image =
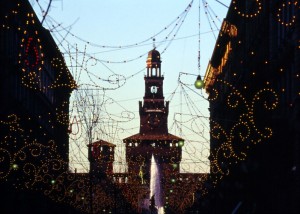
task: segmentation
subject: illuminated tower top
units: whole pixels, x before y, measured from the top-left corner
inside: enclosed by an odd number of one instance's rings
[[[147,59],[147,77],[161,77],[161,62],[160,53],[154,48],[153,50],[149,51]]]

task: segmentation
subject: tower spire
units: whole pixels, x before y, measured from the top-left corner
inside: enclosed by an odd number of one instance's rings
[[[161,77],[161,65],[160,54],[155,48],[155,43],[154,45],[154,49],[150,51],[149,51],[146,63],[147,63],[147,77]]]

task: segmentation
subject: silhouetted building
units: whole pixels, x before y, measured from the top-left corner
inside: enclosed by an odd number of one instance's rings
[[[128,173],[126,173],[128,180],[128,185],[134,185],[140,188],[139,207],[141,213],[145,207],[144,202],[148,200],[148,208],[150,204],[150,181],[151,159],[153,155],[161,174],[159,181],[162,187],[162,191],[161,199],[166,213],[174,213],[183,212],[185,208],[192,204],[189,204],[193,197],[196,187],[207,174],[197,173],[180,173],[180,164],[182,157],[182,146],[184,146],[184,139],[177,136],[173,135],[168,132],[168,124],[169,102],[164,100],[163,89],[163,82],[164,78],[161,71],[161,61],[160,54],[155,48],[148,53],[147,64],[147,71],[144,78],[145,82],[145,94],[143,98],[143,102],[139,102],[140,125],[140,129],[139,133],[123,139],[126,146],[126,161],[128,165]],[[186,197],[183,201],[178,200],[178,197]]]
[[[126,161],[128,165],[128,182],[132,184],[144,187],[142,195],[146,195],[139,203],[143,210],[149,208],[143,204],[148,204],[150,195],[151,159],[153,155],[161,174],[161,180],[160,180],[162,191],[161,200],[168,198],[168,189],[166,188],[166,184],[171,176],[172,175],[177,177],[179,173],[179,165],[181,160],[181,146],[179,146],[179,142],[184,142],[183,139],[168,133],[168,124],[169,102],[165,102],[163,92],[163,82],[164,78],[161,72],[161,62],[160,53],[154,49],[148,53],[147,64],[147,72],[144,78],[145,82],[145,89],[144,102],[139,101],[140,127],[140,132],[122,140],[126,145]],[[177,164],[178,167],[173,167],[173,164]]]
[[[102,175],[100,174],[105,174],[109,176],[113,175],[113,171],[114,153],[115,145],[114,144],[107,142],[103,140],[100,140],[88,145],[89,148],[88,157],[90,164],[91,173],[97,177]]]
[[[145,77],[145,89],[144,102],[139,101],[140,125],[140,131],[138,134],[128,137],[123,140],[126,145],[126,160],[128,164],[128,171],[130,175],[140,177],[139,172],[143,169],[145,183],[149,183],[151,159],[153,154],[155,159],[156,159],[163,171],[171,171],[175,170],[178,175],[179,171],[179,168],[174,169],[172,164],[179,164],[181,160],[181,146],[177,145],[181,140],[183,144],[183,139],[168,133],[168,122],[169,102],[165,102],[163,94],[163,82],[164,78],[161,74],[161,64],[160,53],[154,49],[148,53],[147,64],[147,73]],[[136,178],[128,178],[132,179],[136,180]]]
[[[245,1],[233,0],[219,34],[211,60],[204,79],[210,102],[211,152],[210,156],[211,166],[211,182],[207,185],[210,190],[208,196],[200,200],[199,211],[211,213],[299,213],[300,210],[298,200],[300,196],[299,151],[299,97],[300,93],[299,42],[299,6],[298,1],[271,1],[267,0]]]
[[[68,162],[68,120],[69,100],[72,90],[77,87],[72,76],[65,64],[64,59],[50,33],[50,32],[42,27],[33,10],[27,1],[13,1],[1,1],[1,15],[0,20],[1,26],[0,49],[1,62],[0,83],[0,99],[2,100],[0,108],[1,119],[5,120],[8,115],[15,114],[19,119],[20,124],[33,132],[30,134],[39,141],[45,143],[49,140],[54,140],[63,159]]]
[[[67,170],[69,150],[68,148],[69,100],[72,90],[76,88],[76,84],[65,63],[63,57],[49,31],[43,28],[41,24],[28,1],[4,0],[0,2],[0,55],[1,59],[0,70],[0,121],[1,130],[0,135],[1,149],[11,155],[11,159],[4,157],[1,161],[2,166],[12,167],[12,171],[8,171],[5,167],[1,168],[5,171],[4,176],[8,176],[7,181],[1,184],[1,213],[39,213],[70,212],[69,207],[56,204],[44,196],[43,191],[31,192],[29,183],[35,181],[37,175],[26,170],[30,165],[37,174],[40,166],[46,162],[50,165],[51,159],[58,158],[61,162],[59,169],[47,171],[40,171],[52,175],[61,173]],[[56,150],[55,154],[47,153],[50,147]],[[27,183],[20,181],[28,179]],[[15,184],[21,182],[21,186]]]

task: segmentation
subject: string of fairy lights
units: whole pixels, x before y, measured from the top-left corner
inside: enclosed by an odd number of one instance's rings
[[[68,108],[68,102],[63,102],[55,111],[55,120],[48,119],[49,115],[38,115],[39,118],[47,117],[50,127],[54,128],[55,122],[68,126],[71,170],[88,172],[87,145],[97,140],[105,140],[118,145],[115,151],[115,172],[127,173],[127,163],[125,163],[125,147],[122,143],[123,135],[128,136],[137,131],[139,122],[138,112],[134,111],[122,103],[129,102],[137,103],[141,98],[115,100],[109,92],[120,90],[127,85],[130,80],[139,78],[144,68],[137,70],[125,75],[110,67],[114,64],[126,64],[145,58],[148,51],[134,57],[118,60],[101,59],[89,53],[89,47],[98,48],[105,51],[116,51],[148,45],[155,37],[155,47],[162,49],[161,54],[169,50],[193,5],[192,0],[181,14],[154,35],[139,42],[132,44],[114,46],[94,43],[72,33],[71,28],[65,27],[60,24],[47,12],[42,19],[51,32],[64,56],[66,61],[54,57],[51,61],[46,60],[47,52],[42,42],[35,17],[33,13],[28,13],[25,22],[18,26],[11,26],[9,20],[17,18],[22,5],[21,1],[4,19],[4,23],[0,23],[2,30],[10,30],[14,27],[20,36],[20,42],[17,62],[20,67],[21,84],[28,89],[41,92],[50,97],[53,90],[68,88],[73,90],[68,113],[64,110]],[[245,111],[237,119],[231,129],[227,130],[217,121],[209,120],[208,112],[203,113],[203,109],[199,108],[203,102],[207,102],[207,97],[194,87],[193,81],[198,74],[180,72],[178,76],[178,83],[172,93],[166,93],[171,104],[169,109],[174,109],[173,114],[169,116],[169,131],[181,137],[186,141],[182,147],[183,156],[180,168],[181,172],[189,173],[200,172],[211,172],[217,175],[214,181],[215,185],[230,172],[221,161],[224,157],[230,160],[230,165],[247,158],[247,152],[252,146],[273,136],[272,129],[268,127],[260,127],[256,123],[255,113],[256,105],[262,104],[265,110],[271,111],[277,108],[279,100],[277,93],[269,87],[259,90],[250,100],[245,98],[244,94],[226,81],[216,80],[217,84],[222,84],[231,89],[231,93],[226,99],[228,109],[236,109],[242,106]],[[55,141],[50,141],[45,145],[36,139],[30,139],[33,131],[20,126],[20,120],[31,120],[31,118],[20,118],[16,115],[10,115],[0,119],[0,125],[8,133],[1,141],[0,153],[8,160],[8,165],[1,167],[0,181],[7,181],[19,172],[25,174],[24,178],[13,181],[13,185],[19,189],[29,189],[42,191],[55,201],[60,202],[64,201],[85,212],[90,212],[90,196],[86,186],[90,185],[87,178],[67,173],[66,169],[68,165],[58,153]],[[183,210],[194,202],[190,193],[200,189],[204,195],[208,191],[203,185],[207,175],[197,181],[192,177],[186,177],[174,178],[170,171],[166,186],[171,190],[167,197],[168,206]],[[295,11],[299,9],[298,1],[286,1],[279,5],[276,16],[278,23],[285,27],[293,26],[296,20]],[[255,10],[247,11],[241,7],[238,0],[233,0],[232,4],[237,14],[246,19],[254,18],[260,15],[263,8],[262,1],[254,0]],[[202,0],[203,11],[212,33],[219,29],[220,18],[207,1]],[[100,184],[93,187],[99,190],[94,199],[94,212],[104,210],[103,203],[112,207],[115,202],[103,189]],[[123,189],[123,195],[135,206],[137,201],[135,192],[140,190],[127,187]],[[56,78],[52,77],[52,83],[47,82],[43,70],[46,66],[59,71]],[[210,151],[209,132],[214,139],[222,139],[224,143],[214,150]],[[218,101],[220,92],[213,88],[210,95],[210,101]],[[67,35],[71,36],[81,43],[80,47],[69,42]],[[247,142],[243,147],[238,150],[234,146],[234,141]],[[17,135],[22,135],[23,145],[17,148]],[[291,10],[290,17],[285,17],[281,14],[283,10]],[[182,202],[178,201],[177,195],[186,194],[186,199]],[[200,29],[199,31],[199,44],[198,67],[200,71]],[[36,1],[43,12],[48,11]],[[10,142],[14,142],[14,148],[11,152]],[[49,172],[53,169],[58,173],[54,175]],[[181,190],[190,188],[189,193]],[[106,72],[98,72],[99,67]],[[272,96],[272,101],[265,99]],[[209,121],[212,125],[212,129],[209,128]],[[179,189],[175,186],[187,187]],[[248,55],[255,55],[253,51]],[[6,163],[1,161],[1,166]],[[200,17],[198,24],[200,28]]]
[[[83,51],[79,51],[78,47],[68,43],[67,47],[61,47],[66,50],[65,57],[69,58],[70,66],[72,69],[74,78],[80,87],[75,93],[80,93],[84,85],[90,88],[98,88],[100,85],[100,89],[104,91],[111,90],[115,90],[125,85],[129,78],[131,78],[145,70],[142,69],[134,74],[126,77],[118,74],[110,69],[113,74],[111,79],[109,78],[105,79],[92,71],[86,66],[90,60],[95,64],[100,63],[108,64],[111,63],[126,63],[134,61],[132,60],[111,61],[99,59],[90,55],[86,52],[87,46],[91,46],[108,49],[122,49],[141,46],[155,37],[156,39],[156,48],[159,48],[159,44],[166,44],[166,46],[163,50],[163,52],[167,49],[176,35],[185,19],[194,1],[191,1],[184,11],[169,24],[156,34],[140,42],[133,44],[117,46],[113,46],[97,44],[87,41],[75,35],[69,30],[65,33],[70,35],[83,42],[85,46]],[[82,124],[83,120],[79,118],[80,116],[76,111],[80,108],[85,108],[88,103],[86,99],[85,102],[81,102],[80,106],[71,107],[71,112],[73,111],[76,119],[72,119],[72,115],[70,120],[74,122],[75,120],[80,124],[72,124],[72,127],[81,127],[76,129],[78,130],[87,129],[86,124]],[[57,40],[60,41],[65,38],[62,33],[63,26],[59,26],[51,17],[50,22],[55,24],[50,24],[47,26],[52,26],[56,25],[58,27],[50,29],[54,32],[54,36],[61,37]],[[99,131],[95,131],[98,127],[93,130],[94,132],[95,140],[100,138],[98,136],[103,135],[105,140],[110,141],[111,135],[116,135],[115,131],[109,134],[107,133],[103,134],[104,128],[99,127]],[[98,109],[102,109],[107,115],[107,116],[114,124],[121,121],[114,120],[111,116],[111,112],[110,114],[105,111],[105,105],[107,102],[102,104],[102,106],[97,106]],[[83,155],[83,159],[79,162],[77,157],[76,165],[80,164],[85,165],[87,164],[86,155]],[[104,88],[103,84],[99,84],[99,79],[107,82],[109,86],[117,86],[110,88],[108,87]],[[80,83],[84,73],[89,79],[89,83]],[[165,32],[167,32],[165,36],[164,34],[162,40],[157,39],[159,35]],[[208,8],[209,4],[202,1],[204,8]],[[144,56],[146,54],[143,54],[133,59],[135,60]],[[76,138],[76,142],[80,142],[77,137],[73,136],[72,132],[71,136]],[[134,113],[129,111],[124,111],[128,113],[134,116]],[[127,118],[120,118],[124,123],[129,121],[123,121]],[[125,130],[119,124],[119,130]],[[74,143],[75,148],[81,147]],[[81,166],[81,168],[87,169],[87,166]],[[80,103],[80,102],[76,102],[76,106]],[[105,126],[105,121],[101,125]],[[78,133],[82,137],[83,137],[82,133]],[[121,142],[121,137],[117,141]],[[126,132],[130,133],[127,128]],[[120,163],[125,161],[119,160]],[[124,167],[125,163],[120,166]],[[218,18],[216,15],[216,19],[218,22]],[[212,20],[215,24],[216,21]],[[197,160],[196,162],[202,162]],[[172,29],[168,32],[166,31]],[[100,135],[97,133],[100,132]],[[124,150],[123,146],[122,150]]]

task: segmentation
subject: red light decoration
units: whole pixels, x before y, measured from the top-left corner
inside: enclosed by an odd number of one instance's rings
[[[38,49],[33,43],[33,38],[31,37],[29,37],[25,48],[25,57],[24,61],[25,65],[32,68],[36,67],[39,63],[41,59],[39,55],[39,53]]]

